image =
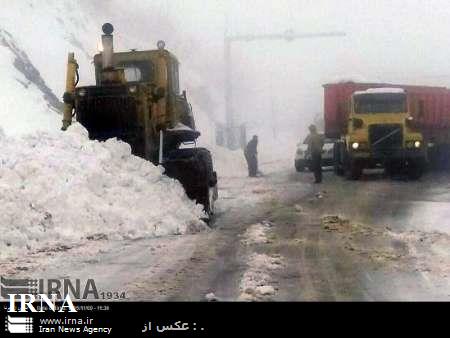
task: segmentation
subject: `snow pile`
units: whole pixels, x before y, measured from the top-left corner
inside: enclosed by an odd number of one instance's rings
[[[300,136],[305,132],[303,130],[298,132],[298,134],[294,133],[283,133],[278,139],[264,138],[260,137],[258,147],[258,160],[259,170],[265,175],[270,175],[287,169],[290,170],[294,169],[293,162],[297,148],[297,143],[302,142],[305,138]]]
[[[263,244],[268,242],[268,237],[267,239],[266,231],[267,227],[266,227],[260,223],[259,223],[251,225],[248,229],[247,229],[243,235],[243,238],[242,243],[245,245],[259,244]]]
[[[408,248],[408,252],[409,256],[414,257],[415,271],[427,272],[432,273],[440,278],[447,277],[450,272],[450,235],[446,233],[435,231],[427,232],[418,230],[414,230],[402,232],[396,232],[389,230],[382,234],[396,241],[396,243],[402,243],[404,247]]]
[[[0,137],[0,146],[2,150],[0,157],[0,228],[2,235],[0,239],[0,258],[22,254],[24,250],[37,250],[61,244],[70,245],[93,237],[122,239],[187,233],[202,229],[207,226],[198,219],[204,215],[201,206],[188,199],[181,185],[176,181],[162,175],[162,169],[138,157],[131,155],[130,145],[112,138],[105,142],[92,141],[88,139],[87,131],[79,124],[75,124],[66,132],[57,131],[53,133],[39,132],[18,138],[7,137],[2,133]]]
[[[208,148],[210,149],[213,155],[213,159],[215,168],[219,177],[244,177],[248,176],[248,171],[246,162],[243,150],[239,149],[233,151],[226,148],[220,146],[210,145]]]
[[[274,295],[276,290],[271,284],[272,284],[271,272],[282,267],[282,262],[280,257],[276,256],[269,256],[265,254],[257,254],[255,253],[250,256],[247,263],[249,268],[244,274],[240,283],[241,294],[238,299],[240,301],[254,301],[261,300],[262,297]]]

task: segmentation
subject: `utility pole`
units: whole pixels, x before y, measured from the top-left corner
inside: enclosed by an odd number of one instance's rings
[[[225,100],[226,120],[226,124],[225,131],[227,147],[233,150],[237,148],[236,136],[234,119],[232,105],[232,97],[231,74],[231,41],[225,38],[225,47],[224,51],[225,67]]]
[[[270,104],[271,108],[271,118],[273,137],[275,139],[277,139],[277,125],[275,108],[274,101],[273,91],[271,90]]]
[[[238,148],[239,146],[237,142],[236,132],[237,128],[235,115],[233,111],[232,92],[232,81],[231,77],[232,75],[231,48],[233,42],[245,42],[275,40],[285,40],[288,42],[298,39],[321,38],[342,37],[347,34],[343,32],[333,32],[311,33],[296,33],[292,30],[287,30],[286,32],[278,34],[245,35],[239,35],[231,36],[225,35],[224,42],[225,77],[225,98],[226,120],[226,136],[228,148],[233,150]]]

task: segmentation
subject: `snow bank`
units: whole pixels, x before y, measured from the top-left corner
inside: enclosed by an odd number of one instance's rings
[[[239,149],[233,151],[223,147],[212,144],[212,145],[207,146],[211,151],[213,155],[214,166],[219,178],[228,177],[246,177],[248,174],[247,166],[243,150]]]
[[[272,296],[275,292],[275,288],[271,285],[272,281],[271,272],[281,268],[283,264],[281,258],[276,256],[269,256],[265,254],[252,254],[249,258],[247,263],[248,265],[248,270],[244,273],[240,282],[240,287],[241,293],[238,299],[240,301],[254,301],[261,300],[261,297],[266,296]]]
[[[267,227],[260,223],[259,223],[251,225],[248,229],[247,229],[243,235],[243,239],[241,242],[245,245],[259,244],[263,244],[268,242],[268,239],[266,233]]]
[[[120,239],[181,234],[202,229],[207,226],[198,219],[203,216],[202,208],[187,198],[181,185],[176,181],[162,175],[162,169],[138,157],[131,155],[130,145],[112,138],[105,142],[92,141],[88,139],[87,132],[81,125],[75,124],[66,132],[39,132],[19,138],[10,138],[0,133],[0,188],[2,192],[0,196],[0,258],[23,254],[23,250],[37,250],[63,243],[69,245],[97,236]]]

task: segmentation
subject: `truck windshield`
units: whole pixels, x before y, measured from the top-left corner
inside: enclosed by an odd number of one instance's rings
[[[367,113],[400,113],[406,111],[406,95],[403,93],[385,93],[381,94],[365,94],[355,95],[354,99],[355,105],[355,112],[360,114]]]

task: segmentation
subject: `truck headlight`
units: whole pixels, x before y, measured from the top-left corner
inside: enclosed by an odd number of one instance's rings
[[[352,145],[351,145],[354,150],[357,150],[359,147],[360,146],[358,142],[353,142]]]
[[[81,89],[78,91],[78,95],[82,97],[86,96],[87,92],[85,89]]]
[[[418,149],[422,147],[422,141],[417,140],[415,141],[410,141],[406,142],[406,147],[409,148],[413,148]]]
[[[129,92],[133,94],[137,92],[137,86],[133,85],[129,87]]]

